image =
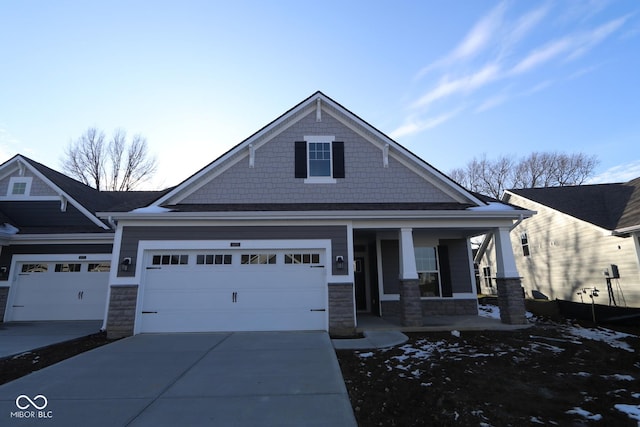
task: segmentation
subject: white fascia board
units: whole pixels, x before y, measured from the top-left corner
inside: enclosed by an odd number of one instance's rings
[[[633,226],[617,229],[612,232],[612,234],[617,235],[629,235],[633,233],[640,232],[640,225],[637,225]]]
[[[109,244],[113,242],[115,236],[111,233],[70,233],[68,234],[37,234],[15,235],[11,237],[10,244],[13,245],[53,244]]]
[[[24,160],[20,157],[16,159],[20,159],[22,164],[30,170],[33,174],[46,183],[55,191],[58,192],[59,196],[66,198],[68,203],[70,203],[75,207],[89,219],[95,224],[104,229],[109,230],[110,228],[100,220],[97,216],[93,214],[89,211],[81,204],[65,192],[41,173],[28,162]]]
[[[253,149],[256,150],[269,140],[287,129],[306,115],[301,113],[297,120],[290,120],[305,110],[311,112],[314,108],[315,98],[309,102],[299,105],[260,130],[240,143],[191,177],[184,181],[171,191],[151,204],[151,206],[159,206],[168,202],[178,203],[217,176],[238,162],[244,160],[249,154],[247,149],[249,145],[253,145]],[[225,162],[243,150],[246,151],[233,161],[226,165]],[[268,135],[269,139],[264,137]]]
[[[441,210],[424,211],[416,210],[390,210],[368,211],[347,210],[343,211],[272,211],[218,212],[177,212],[155,213],[133,213],[125,212],[97,213],[101,216],[107,215],[119,220],[207,220],[218,219],[241,220],[318,220],[383,219],[397,220],[406,219],[506,219],[517,220],[522,217],[527,218],[532,216],[535,212],[524,210],[517,210],[507,211],[503,210],[493,211],[485,210],[477,211],[459,210],[455,211]]]

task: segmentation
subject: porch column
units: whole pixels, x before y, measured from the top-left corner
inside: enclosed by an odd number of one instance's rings
[[[419,285],[412,232],[412,228],[401,228],[399,234],[400,281],[399,285],[400,305],[400,321],[403,326],[422,326],[422,309],[420,295]]]
[[[522,290],[521,281],[516,265],[510,238],[510,228],[506,227],[501,227],[494,232],[495,246],[497,269],[496,278],[498,293],[498,303],[500,310],[500,314],[502,323],[511,324],[526,324],[524,297]]]

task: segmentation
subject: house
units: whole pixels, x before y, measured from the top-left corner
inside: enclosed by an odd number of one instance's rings
[[[591,302],[589,295],[593,287],[598,289],[595,303],[640,307],[640,177],[625,183],[507,190],[502,200],[507,203],[538,212],[535,216],[517,225],[511,232],[511,240],[518,270],[522,276],[522,284],[528,297],[540,296],[578,302]],[[480,270],[483,292],[489,293],[495,288],[492,244],[489,244],[480,263]]]
[[[94,212],[115,207],[129,208],[150,203],[160,192],[136,192],[122,193],[100,192],[24,156],[17,155],[0,166],[0,320],[11,321],[40,320],[76,320],[103,319],[107,296],[114,231],[108,221],[97,217]]]
[[[500,246],[497,259],[499,281],[503,294],[503,322],[518,323],[524,322],[524,305],[508,233],[514,222],[533,214],[527,210],[492,202],[465,189],[320,91],[315,93],[173,188],[142,204],[140,196],[128,205],[112,205],[90,210],[112,239],[104,328],[113,337],[149,332],[172,332],[286,330],[325,330],[335,333],[352,333],[361,314],[398,316],[404,326],[422,325],[423,315],[479,313],[469,238],[494,231]]]

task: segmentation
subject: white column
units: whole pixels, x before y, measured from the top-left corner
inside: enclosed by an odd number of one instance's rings
[[[412,232],[412,228],[402,228],[399,233],[400,265],[400,279],[405,280],[418,279],[417,268],[416,266],[414,246]]]
[[[495,246],[497,269],[496,278],[519,278],[520,276],[517,269],[510,239],[510,228],[506,227],[502,227],[494,231]]]

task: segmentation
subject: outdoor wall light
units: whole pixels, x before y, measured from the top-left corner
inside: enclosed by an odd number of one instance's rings
[[[336,267],[338,270],[342,270],[344,267],[344,260],[343,256],[336,256]]]
[[[130,257],[125,257],[122,261],[120,265],[121,271],[125,272],[129,271],[129,268],[132,262],[132,258]]]

